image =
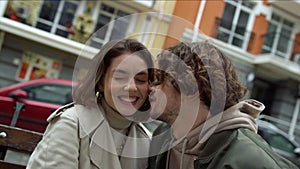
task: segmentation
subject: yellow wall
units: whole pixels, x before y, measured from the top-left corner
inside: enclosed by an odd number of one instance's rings
[[[167,14],[171,14],[173,13],[176,2],[175,0],[171,1],[167,0],[165,1],[160,0],[156,1],[156,3],[154,7],[154,10],[157,11],[163,10],[163,12]]]
[[[171,16],[173,12],[176,2],[177,1],[156,1],[154,8],[153,6],[153,10],[155,13],[151,16],[151,20],[149,25],[148,23],[149,28],[147,32],[153,32],[153,34],[147,34],[145,38],[145,44],[151,51],[151,52],[155,58],[158,53],[163,49],[165,40],[166,37],[165,37],[168,32],[170,22],[164,17],[160,17],[165,14]],[[147,16],[142,14],[139,14],[139,18],[137,20],[135,24],[136,24],[134,30],[131,35],[128,36],[135,39],[137,39],[141,38],[141,35],[136,34],[137,32],[141,33],[145,31],[144,28],[144,24],[146,24]],[[158,14],[162,14],[161,16]],[[145,13],[148,14],[150,13]],[[157,34],[160,33],[162,34]]]
[[[157,15],[157,17],[153,18],[152,19],[151,23],[151,27],[150,31],[157,32],[157,29],[159,33],[165,33],[161,35],[156,34],[154,40],[152,36],[153,35],[149,35],[147,39],[147,44],[146,42],[147,47],[152,48],[161,49],[164,47],[164,43],[166,38],[166,33],[167,35],[170,24],[169,21],[168,21],[163,18],[158,18],[161,16]],[[155,3],[154,9],[158,14],[160,13],[164,14],[169,15],[171,16],[174,10],[174,9],[176,2],[177,1],[156,1],[156,5]],[[156,56],[156,53],[158,52],[153,52],[154,56]]]

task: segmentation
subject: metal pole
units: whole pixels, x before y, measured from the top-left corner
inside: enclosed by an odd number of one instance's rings
[[[198,9],[198,11],[194,27],[193,33],[192,42],[196,42],[198,37],[199,32],[199,28],[202,16],[206,2],[206,0],[202,0]]]
[[[298,92],[297,99],[295,107],[293,114],[293,115],[290,126],[289,130],[289,134],[288,132],[290,139],[294,139],[294,133],[296,126],[298,118],[298,116],[300,108],[300,84],[298,84]]]
[[[26,106],[25,105],[24,103],[19,103],[21,102],[16,101],[16,105],[15,112],[14,112],[12,120],[10,126],[14,127],[15,126],[21,110],[24,110],[22,109]]]

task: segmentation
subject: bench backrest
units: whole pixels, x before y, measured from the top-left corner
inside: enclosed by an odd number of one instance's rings
[[[18,128],[14,127],[12,127],[0,124],[0,169],[18,169],[25,168],[29,158],[31,154],[40,140],[42,139],[42,133],[35,132]]]

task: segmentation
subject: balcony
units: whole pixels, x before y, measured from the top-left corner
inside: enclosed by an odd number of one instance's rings
[[[287,0],[289,1],[281,0],[269,0],[269,2],[272,6],[285,12],[299,18],[300,16],[300,12],[299,14],[300,8],[300,1],[298,0]]]
[[[88,41],[87,45],[99,48],[105,43],[113,38],[117,39],[124,36],[124,33],[128,32],[132,32],[134,28],[132,24],[138,18],[130,18],[130,14],[138,12],[142,12],[151,11],[155,1],[147,1],[147,2],[136,0],[120,2],[108,1],[85,1],[81,0],[77,1],[33,1],[35,2],[20,1],[14,0],[16,1],[0,1],[0,30],[28,39],[71,53],[78,54]],[[93,33],[100,29],[101,27],[103,31],[92,37],[94,39],[87,41]],[[117,22],[111,23],[118,18],[123,18]],[[119,32],[120,26],[122,26],[122,30]]]
[[[297,54],[289,59],[290,58],[283,58],[270,53],[261,54],[257,55],[252,54],[240,48],[217,39],[214,39],[217,37],[208,37],[203,34],[199,33],[196,41],[200,41],[204,40],[209,39],[224,52],[228,55],[227,56],[234,60],[237,60],[240,64],[251,65],[254,67],[257,74],[260,74],[260,76],[271,81],[292,79],[300,82],[300,66],[296,59],[298,56]],[[183,40],[187,41],[191,41],[193,38],[193,30],[189,29],[186,29],[183,34]],[[248,48],[249,49],[251,45],[255,45],[253,39],[258,38],[264,38],[264,36],[258,36],[251,32],[251,36],[249,41]]]
[[[267,54],[269,53],[275,56],[275,57],[279,57],[299,64],[300,66],[300,54],[296,52],[292,51],[288,52],[290,48],[299,48],[300,46],[300,41],[294,40],[293,41],[294,38],[289,36],[284,33],[286,32],[269,32],[263,35],[258,35],[254,32],[244,29],[246,28],[240,28],[237,24],[232,26],[236,27],[235,31],[231,32],[230,31],[226,37],[226,35],[223,30],[222,25],[221,23],[222,19],[217,17],[216,19],[215,17],[214,28],[213,26],[211,33],[212,31],[211,37],[215,38],[224,42],[227,43],[231,44],[238,47],[242,50],[245,50],[252,53],[256,53],[258,52],[253,52],[253,49],[257,51],[261,51],[257,53]],[[233,43],[235,41],[228,41],[229,33],[234,34],[238,29],[243,30],[244,30],[244,37],[249,36],[249,39],[245,39],[244,43],[243,45],[238,43],[237,44]],[[263,42],[263,46],[257,46],[258,42]],[[231,23],[222,23],[225,24],[230,24],[232,25]],[[233,37],[236,36],[235,34]],[[278,40],[281,39],[281,41]]]

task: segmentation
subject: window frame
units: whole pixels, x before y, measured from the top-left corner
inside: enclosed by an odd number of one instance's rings
[[[112,22],[113,21],[117,18],[117,12],[120,11],[127,13],[130,15],[139,12],[138,9],[135,9],[125,5],[116,4],[118,3],[111,1],[104,1],[100,2],[98,1],[94,8],[92,10],[93,15],[93,19],[95,20],[94,28],[93,29],[93,33],[94,33],[98,30],[95,30],[96,26],[97,25],[99,16],[102,14],[106,16],[110,17],[110,21],[108,23]],[[96,42],[101,44],[102,45],[110,41],[112,30],[113,32],[113,26],[115,25],[110,24],[106,32],[107,32],[104,38],[105,39],[102,39],[93,35],[88,42],[89,45],[92,46],[92,41],[96,41]],[[137,18],[133,17],[131,17],[129,23],[128,21],[128,26],[125,35],[127,35],[131,32],[133,32],[134,27],[131,25],[136,22]],[[113,8],[115,10],[113,14],[105,11],[101,11],[101,5],[106,5]]]
[[[220,33],[224,33],[229,36],[227,41],[226,42],[222,40],[217,37],[217,39],[218,39],[224,42],[243,49],[244,50],[246,50],[248,46],[249,40],[251,35],[251,31],[253,26],[255,17],[255,13],[253,11],[257,4],[256,2],[252,1],[247,1],[253,3],[252,8],[247,7],[242,4],[243,3],[242,1],[238,1],[226,0],[225,3],[227,3],[235,7],[235,10],[232,22],[231,21],[231,26],[230,30],[226,28],[225,28],[220,25],[218,29],[218,34]],[[242,11],[248,14],[249,14],[248,20],[246,24],[244,35],[241,35],[236,32],[238,25],[239,18]],[[236,38],[243,41],[242,45],[240,47],[233,44],[233,40]],[[224,14],[224,13],[223,13],[222,18],[223,20]],[[225,8],[224,11],[225,13]],[[221,22],[222,24],[222,19]]]
[[[37,24],[40,23],[46,25],[50,27],[50,29],[49,33],[63,37],[65,36],[63,36],[56,33],[59,30],[68,32],[70,30],[64,26],[59,24],[59,22],[62,17],[62,12],[64,8],[66,2],[78,5],[74,13],[73,18],[71,22],[71,26],[73,24],[75,19],[78,14],[79,9],[82,4],[85,1],[80,0],[74,1],[70,1],[60,0],[59,2],[58,0],[58,5],[53,21],[49,21],[40,17],[41,11],[43,7],[45,0],[41,5],[39,13],[38,11],[38,16],[36,20],[33,25],[33,27],[35,27],[38,29],[46,31],[46,30],[39,28],[37,28]],[[68,38],[69,40],[70,36],[71,36],[69,32],[67,37],[64,38]]]
[[[289,18],[290,19],[286,19],[289,17],[276,12],[277,13],[273,12],[270,19],[269,23],[269,27],[272,24],[276,26],[275,35],[273,36],[275,36],[272,42],[271,41],[272,45],[270,46],[266,45],[266,37],[262,46],[262,53],[270,53],[283,58],[289,59],[292,48],[294,41],[295,31],[295,27],[297,26],[294,20]],[[290,36],[287,44],[286,53],[284,53],[278,50],[279,46],[278,48],[279,39],[281,38],[281,33],[283,29],[288,29],[290,32]],[[291,27],[284,25],[284,22],[285,20],[292,23],[294,25]],[[277,21],[272,19],[274,15],[280,17],[280,21]],[[267,50],[271,52],[264,52],[264,50]],[[267,29],[266,35],[269,33]]]

